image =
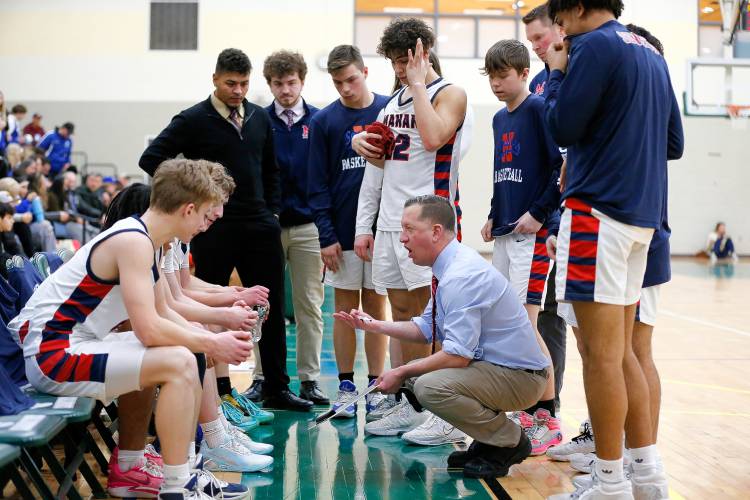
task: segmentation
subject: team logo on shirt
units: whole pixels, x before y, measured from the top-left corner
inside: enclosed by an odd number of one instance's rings
[[[309,135],[309,127],[306,125],[302,125],[302,139],[308,139]]]
[[[535,95],[541,95],[545,92],[546,80],[542,82],[537,84],[534,91]]]
[[[363,131],[365,126],[359,125],[354,125],[351,130],[347,130],[344,137],[344,141],[346,146],[346,153],[347,157],[341,159],[342,167],[342,171],[365,167],[367,163],[365,159],[354,152],[351,145],[353,136]]]
[[[502,133],[501,163],[507,163],[512,162],[514,155],[519,156],[521,151],[520,143],[517,139],[514,131]]]

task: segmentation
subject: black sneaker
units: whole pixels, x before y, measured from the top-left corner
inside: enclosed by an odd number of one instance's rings
[[[464,476],[472,478],[479,478],[502,477],[507,475],[511,466],[523,462],[531,453],[532,448],[531,443],[526,435],[522,431],[519,444],[512,448],[505,448],[493,446],[481,443],[480,449],[476,452],[474,457],[470,458],[464,465]]]

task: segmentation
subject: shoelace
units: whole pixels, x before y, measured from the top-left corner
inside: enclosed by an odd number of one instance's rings
[[[351,402],[357,399],[358,393],[354,392],[344,391],[338,391],[337,398],[334,404],[338,404],[342,406],[346,405]]]
[[[571,441],[576,443],[577,444],[581,444],[587,441],[593,441],[593,436],[590,431],[588,427],[586,428],[585,428],[584,432],[577,436],[573,438],[572,439]]]
[[[210,495],[206,498],[223,499],[224,496],[222,488],[229,484],[220,480],[209,471],[200,469],[195,471],[199,479],[200,484],[200,479],[204,479],[206,482],[206,486],[210,486]],[[201,489],[200,493],[203,493],[205,486]],[[201,498],[199,495],[195,498]]]
[[[243,422],[244,416],[242,412],[229,402],[222,400],[221,407],[224,413],[228,420],[239,422]]]
[[[155,463],[147,459],[145,459],[143,464],[137,469],[148,474],[154,477],[162,478],[163,474],[162,469]]]
[[[438,425],[438,419],[436,415],[432,414],[424,423],[419,426],[419,428],[423,430],[427,430],[433,427],[434,426]]]
[[[243,395],[239,394],[237,396],[233,396],[235,400],[240,405],[249,413],[253,416],[261,411],[259,407]]]
[[[377,403],[373,409],[373,411],[383,411],[384,413],[393,408],[397,405],[396,399],[389,396],[384,397]]]

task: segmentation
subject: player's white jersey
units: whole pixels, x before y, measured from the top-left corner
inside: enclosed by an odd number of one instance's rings
[[[101,233],[77,251],[71,260],[62,266],[39,286],[18,316],[9,323],[8,327],[17,342],[22,346],[25,357],[36,356],[40,367],[47,376],[58,381],[73,381],[79,378],[87,380],[106,363],[105,358],[96,358],[107,355],[69,355],[64,351],[77,342],[104,338],[117,326],[128,319],[118,280],[108,281],[96,276],[91,269],[90,259],[91,253],[100,243],[116,234],[124,232],[138,232],[149,238],[145,225],[135,216],[118,221],[109,229]],[[151,279],[154,283],[159,279],[157,264],[162,256],[158,249],[155,253]]]
[[[393,152],[386,159],[382,175],[382,191],[380,195],[379,211],[373,202],[374,192],[380,187],[375,185],[381,178],[375,172],[365,173],[360,193],[357,216],[357,234],[369,233],[377,214],[377,229],[383,231],[400,231],[404,204],[407,199],[419,195],[436,194],[455,201],[462,129],[461,125],[444,147],[432,152],[426,150],[416,125],[416,117],[412,97],[404,98],[407,87],[403,87],[394,94],[379,115],[378,120],[389,126],[395,137],[395,146]],[[431,101],[450,84],[441,78],[427,85],[427,93]],[[368,164],[367,170],[378,168]]]

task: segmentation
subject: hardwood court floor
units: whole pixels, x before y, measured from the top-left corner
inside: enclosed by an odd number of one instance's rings
[[[750,444],[743,427],[750,424],[750,312],[746,303],[750,293],[750,263],[738,264],[730,273],[728,269],[709,270],[704,262],[677,259],[673,263],[673,281],[662,290],[660,315],[655,332],[654,350],[663,385],[663,400],[659,445],[670,480],[672,499],[748,498],[750,490]],[[364,437],[364,414],[361,407],[358,418],[325,424],[312,433],[306,430],[311,415],[277,411],[275,423],[255,430],[252,437],[275,445],[275,469],[269,474],[218,474],[225,479],[251,485],[254,499],[418,499],[492,498],[503,488],[512,499],[537,499],[573,489],[569,479],[575,474],[566,463],[553,463],[542,457],[527,460],[498,482],[469,480],[445,468],[445,459],[453,447],[423,448],[405,445],[397,438]],[[566,442],[577,433],[577,427],[586,414],[580,361],[571,332],[569,336],[565,384],[562,396],[562,418]],[[332,342],[332,319],[326,311],[321,384],[333,398],[337,384]],[[296,390],[294,326],[288,331],[288,367]],[[358,386],[364,387],[366,371],[360,335],[356,370]],[[249,383],[248,372],[232,372],[233,383],[243,390]]]

